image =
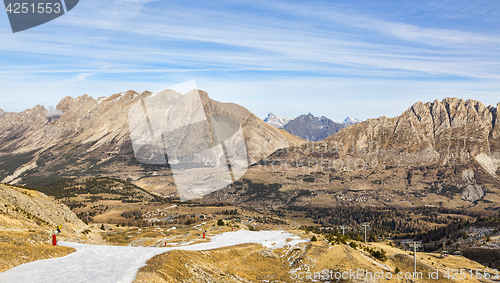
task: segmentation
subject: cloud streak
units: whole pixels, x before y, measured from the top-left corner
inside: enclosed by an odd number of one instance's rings
[[[357,93],[357,87],[368,81],[374,89],[364,88],[383,102],[383,93],[414,93],[404,88],[413,86],[422,91],[431,91],[433,87],[440,89],[436,93],[445,93],[445,87],[463,94],[455,85],[465,83],[470,97],[475,97],[474,87],[481,89],[481,95],[495,95],[495,83],[500,77],[500,33],[494,28],[499,21],[497,16],[488,17],[487,8],[480,10],[465,3],[462,7],[455,3],[448,8],[429,2],[419,3],[419,7],[405,6],[399,2],[363,2],[359,5],[324,2],[237,1],[228,4],[223,2],[127,1],[103,1],[90,0],[79,3],[78,8],[50,24],[39,26],[40,33],[0,34],[3,64],[0,68],[1,84],[9,77],[37,81],[41,78],[82,83],[90,90],[97,89],[98,84],[127,86],[132,78],[157,86],[150,78],[168,81],[172,78],[216,80],[220,77],[224,78],[224,85],[232,89],[240,83],[252,82],[259,86],[271,82],[272,88],[260,90],[267,94],[262,103],[272,103],[276,84],[297,81],[304,82],[313,77],[316,84],[324,86],[325,90],[334,87],[327,81],[355,81],[344,92],[330,94],[338,99],[340,95]],[[296,86],[290,90],[289,99],[299,104],[303,103],[300,96],[308,90]],[[468,27],[456,24],[453,14],[478,25]],[[400,5],[398,10],[384,12],[384,7]],[[72,88],[68,82],[68,90],[79,92],[82,86]],[[4,90],[7,94],[19,91],[12,87]],[[234,99],[242,102],[246,100],[233,93]],[[225,93],[220,87],[213,88]]]

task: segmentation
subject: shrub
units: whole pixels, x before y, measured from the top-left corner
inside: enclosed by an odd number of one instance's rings
[[[314,241],[312,242],[317,241],[317,239],[315,235],[313,235],[311,239],[311,241]]]
[[[220,226],[224,226],[224,221],[221,219],[220,218],[217,222],[217,225]]]
[[[373,257],[381,261],[385,262],[387,259],[386,253],[385,251],[381,249],[380,251],[376,251],[372,250],[370,252]]]
[[[400,273],[400,271],[399,267],[397,267],[396,266],[395,271],[396,274]]]
[[[350,242],[349,247],[350,245],[353,249],[357,249],[358,245],[354,242]]]
[[[313,183],[315,182],[315,178],[313,177],[305,177],[307,178],[303,178],[303,180],[304,182]]]

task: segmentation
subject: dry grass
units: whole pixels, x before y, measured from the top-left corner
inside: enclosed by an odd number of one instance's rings
[[[283,264],[283,259],[276,256],[268,255],[264,255],[263,251],[266,249],[261,246],[253,244],[247,244],[234,247],[224,248],[208,251],[184,251],[176,250],[155,257],[148,261],[148,265],[141,269],[138,274],[135,282],[139,283],[148,282],[241,282],[249,282],[242,279],[244,278],[253,282],[261,282],[264,280],[270,280],[266,282],[274,282],[277,280],[284,282],[289,279],[288,270]]]
[[[297,281],[291,278],[291,271],[298,268],[302,271],[319,272],[325,269],[333,271],[345,271],[361,269],[375,273],[383,271],[392,275],[393,279],[383,282],[406,282],[396,278],[394,271],[397,266],[402,273],[413,272],[413,257],[410,253],[387,245],[383,243],[368,243],[369,248],[384,249],[387,253],[388,261],[380,262],[359,248],[355,249],[347,245],[330,245],[319,237],[319,241],[302,244],[291,250],[269,250],[260,245],[250,244],[236,246],[207,251],[181,251],[177,250],[153,257],[137,274],[135,283],[154,282],[167,282],[171,283],[184,282],[314,282],[311,280]],[[476,279],[454,280],[444,278],[447,269],[484,269],[485,267],[476,262],[460,257],[451,256],[446,258],[440,258],[438,254],[424,253],[417,253],[417,271],[422,272],[423,277],[415,282],[480,282]],[[439,270],[439,280],[428,278],[428,270]],[[298,256],[299,260],[290,267],[288,259]],[[361,278],[360,282],[382,282],[382,280],[373,280]],[[294,230],[304,237],[311,238],[310,234]],[[352,282],[341,280],[337,282]]]
[[[212,221],[205,224],[198,223],[195,225],[178,225],[154,226],[143,228],[119,227],[115,227],[115,225],[107,225],[115,230],[101,233],[102,238],[106,241],[107,244],[119,245],[146,246],[163,246],[166,242],[168,246],[172,246],[183,245],[187,243],[191,244],[209,241],[208,238],[204,239],[202,237],[202,232],[205,228],[208,231],[207,236],[211,236],[225,232],[231,231],[231,228],[227,226],[219,227]]]
[[[38,260],[64,256],[75,251],[73,248],[58,246],[52,246],[50,243],[51,236],[47,235],[42,232],[36,232],[0,231],[0,272],[3,272],[21,264]]]

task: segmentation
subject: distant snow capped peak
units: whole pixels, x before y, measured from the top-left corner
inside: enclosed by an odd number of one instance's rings
[[[351,118],[349,115],[347,118],[343,120],[342,124],[344,124],[344,126],[347,126],[361,122],[362,122],[362,120],[355,118]]]
[[[284,125],[285,125],[291,120],[290,118],[278,116],[270,112],[266,118],[265,117],[264,121],[273,126],[280,129],[283,129]]]

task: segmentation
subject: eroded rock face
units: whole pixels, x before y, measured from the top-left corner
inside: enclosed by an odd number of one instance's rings
[[[467,183],[470,184],[475,183],[474,174],[473,170],[469,169],[462,171],[462,180]]]
[[[462,171],[462,179],[465,184],[462,189],[461,198],[470,202],[474,202],[482,198],[485,194],[482,188],[477,183],[474,177],[474,171],[470,169],[469,169]]]
[[[470,202],[474,202],[480,199],[484,196],[484,192],[480,186],[476,184],[469,184],[464,187],[461,194],[461,198]]]

